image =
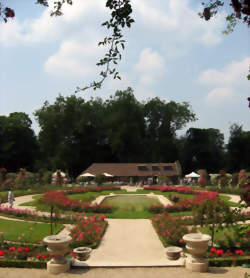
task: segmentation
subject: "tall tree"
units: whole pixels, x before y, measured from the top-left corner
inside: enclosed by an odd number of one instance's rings
[[[250,151],[250,131],[243,131],[241,126],[237,124],[233,124],[230,128],[230,134],[229,141],[227,146],[228,154],[228,167],[230,171],[238,171],[242,169],[246,169],[250,170],[250,155],[249,157]]]
[[[145,104],[144,108],[146,127],[146,144],[152,147],[146,149],[148,159],[155,162],[174,161],[178,159],[178,153],[176,143],[176,131],[181,129],[189,122],[196,120],[195,114],[191,110],[189,104],[185,102],[181,104],[172,101],[167,103],[168,102],[163,101],[158,98],[155,98],[150,100]]]
[[[32,170],[34,165],[35,160],[38,158],[38,146],[36,137],[31,127],[32,122],[27,114],[20,112],[16,112],[11,114],[8,116],[0,116],[0,166],[7,168],[8,171],[16,171],[20,168],[26,168]]]
[[[118,161],[123,162],[137,162],[143,159],[144,133],[145,129],[144,124],[143,110],[142,106],[136,99],[131,88],[127,88],[129,89],[122,91],[118,91],[106,101],[105,106],[105,123],[107,138],[112,150],[113,154],[117,157]]]
[[[224,155],[224,135],[217,129],[210,128],[208,129],[190,128],[187,132],[183,151],[182,164],[186,172],[192,171],[196,169],[206,169],[210,172],[217,172],[225,166]]]
[[[55,103],[51,105],[47,102],[43,105],[43,107],[35,112],[35,115],[41,128],[39,135],[39,140],[44,158],[44,164],[48,167],[55,169],[60,168],[68,171],[71,175],[75,176],[95,161],[96,162],[103,162],[108,159],[110,159],[110,151],[107,145],[103,127],[104,127],[103,121],[104,117],[103,112],[103,105],[102,100],[99,99],[87,101],[74,95],[66,98],[60,96],[56,99]]]

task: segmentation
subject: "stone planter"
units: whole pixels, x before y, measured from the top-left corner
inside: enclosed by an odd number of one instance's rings
[[[77,259],[81,261],[84,261],[88,259],[92,250],[91,248],[85,247],[78,247],[74,249],[73,252],[77,255]]]
[[[211,238],[209,235],[205,234],[191,233],[192,234],[187,234],[183,236],[183,240],[187,243],[186,247],[187,251],[191,254],[186,260],[186,268],[194,272],[204,272],[208,271],[208,260],[204,258],[204,256],[208,248],[208,244]]]
[[[183,249],[179,247],[172,246],[167,248],[166,249],[167,258],[170,260],[178,260],[180,257],[181,253]]]
[[[65,236],[51,235],[53,236],[48,236],[43,239],[44,243],[48,245],[47,248],[48,252],[52,254],[53,258],[48,262],[47,263],[47,269],[49,273],[56,274],[63,273],[68,271],[70,267],[70,263],[65,257],[69,250],[69,244],[72,240],[73,239],[69,236]]]

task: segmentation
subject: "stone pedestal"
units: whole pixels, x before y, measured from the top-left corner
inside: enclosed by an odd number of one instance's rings
[[[47,248],[48,252],[53,255],[53,257],[47,264],[47,270],[49,273],[56,274],[63,273],[68,271],[70,267],[70,263],[65,257],[69,250],[69,243],[71,242],[72,238],[69,236],[63,236],[54,235],[43,238],[44,243],[48,245]]]
[[[167,259],[168,258],[170,260],[178,260],[180,257],[181,253],[183,249],[179,247],[173,246],[166,248]]]
[[[210,236],[205,234],[191,233],[192,234],[187,234],[183,236],[183,240],[187,243],[186,248],[189,253],[190,253],[190,257],[189,255],[186,260],[186,264],[185,264],[187,269],[193,272],[207,272],[208,270],[208,261],[204,256],[208,248],[208,244],[211,238]]]

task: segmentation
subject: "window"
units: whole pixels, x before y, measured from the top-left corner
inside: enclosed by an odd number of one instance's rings
[[[159,171],[160,170],[159,166],[152,166],[152,170],[155,171]]]
[[[164,170],[167,171],[172,171],[173,169],[173,167],[171,166],[163,166]]]
[[[139,171],[147,171],[148,170],[146,166],[144,165],[139,165],[141,166],[137,166]]]

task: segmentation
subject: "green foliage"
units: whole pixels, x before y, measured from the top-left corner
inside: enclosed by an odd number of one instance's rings
[[[183,167],[185,168],[187,172],[191,172],[195,169],[207,169],[208,172],[213,173],[217,172],[224,164],[224,136],[218,129],[210,128],[208,129],[190,128],[186,133],[185,139],[183,143],[182,158],[183,156],[182,163]]]
[[[0,260],[0,267],[5,267],[26,268],[33,268],[42,269],[46,269],[47,265],[48,264],[44,261],[36,261],[18,260]]]
[[[168,183],[169,179],[167,176],[158,176],[158,184],[162,185],[166,185]]]
[[[52,176],[53,172],[51,171],[45,171],[43,175],[42,182],[45,184],[50,184],[52,181]]]
[[[31,127],[32,122],[27,114],[20,112],[16,112],[14,113],[10,113],[9,116],[0,116],[0,143],[1,147],[0,152],[0,156],[1,166],[5,165],[4,166],[8,172],[15,172],[20,168],[25,166],[31,169],[33,168],[33,164],[35,160],[38,153],[38,147],[36,139],[34,132]]]
[[[211,232],[212,240],[212,246],[214,242],[214,236],[215,232],[222,228],[223,223],[227,225],[231,224],[231,226],[234,222],[234,216],[232,212],[230,211],[230,207],[224,202],[217,198],[215,199],[208,199],[203,202],[195,208],[194,213],[194,223],[201,226],[207,225]]]
[[[229,266],[227,267],[234,266],[242,266],[244,264],[249,264],[249,257],[240,257],[238,258],[217,258],[209,259],[209,265],[215,267],[222,267]],[[244,276],[244,278],[246,278],[249,276]]]
[[[97,185],[101,185],[106,181],[106,177],[104,175],[100,174],[99,174],[94,177],[94,181],[95,181]]]

